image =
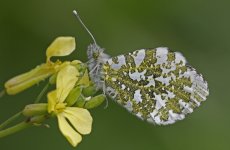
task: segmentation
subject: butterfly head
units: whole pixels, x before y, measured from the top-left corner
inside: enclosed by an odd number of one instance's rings
[[[103,53],[104,49],[99,46],[95,43],[88,45],[87,53],[88,57],[89,60],[87,64],[88,66],[90,78],[94,81],[95,84],[97,89],[102,89],[103,87],[102,77],[103,77],[102,67],[105,62],[109,59],[109,56],[107,54]]]
[[[93,40],[93,44],[90,44],[88,47],[87,51],[88,59],[92,61],[93,60],[98,62],[99,63],[100,63],[109,58],[109,56],[108,55],[103,53],[104,49],[97,45],[97,43],[93,35],[92,34],[83,22],[80,17],[77,11],[75,10],[74,9],[73,13],[77,18],[81,24],[88,33],[92,39]]]
[[[108,55],[104,53],[104,48],[102,48],[95,43],[91,44],[88,46],[87,52],[88,58],[88,59],[92,61],[93,60],[98,63],[103,63],[110,58],[109,57]]]

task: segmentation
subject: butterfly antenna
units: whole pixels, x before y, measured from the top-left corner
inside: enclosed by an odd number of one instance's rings
[[[91,32],[89,30],[83,22],[80,17],[79,13],[75,10],[73,10],[73,13],[77,18],[81,24],[85,29],[91,37],[95,44],[97,44],[95,39]]]

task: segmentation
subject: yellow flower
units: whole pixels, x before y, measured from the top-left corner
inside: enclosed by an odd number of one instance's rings
[[[79,74],[78,70],[74,67],[70,65],[67,65],[61,69],[58,73],[57,78],[57,85],[56,90],[52,91],[48,94],[48,112],[57,116],[59,128],[61,132],[71,144],[71,145],[75,147],[76,146],[81,142],[82,138],[81,134],[83,135],[91,133],[92,123],[93,120],[88,110],[83,108],[73,107],[67,107],[65,100],[68,95],[75,85],[78,80],[78,76]]]
[[[66,56],[73,52],[75,49],[75,38],[73,37],[57,37],[46,50],[47,62],[40,65],[30,71],[17,76],[9,80],[5,83],[6,92],[11,95],[17,94],[18,93],[34,85],[52,75],[60,70],[62,66],[62,62],[58,61],[54,62],[56,63],[50,61],[50,58],[54,56]]]
[[[59,37],[55,39],[47,49],[46,51],[47,61],[48,62],[49,62],[51,57],[56,56],[66,56],[72,53],[75,49],[76,44],[75,43],[75,38],[71,37]]]

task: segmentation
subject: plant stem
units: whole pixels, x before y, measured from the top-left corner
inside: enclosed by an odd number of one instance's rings
[[[29,127],[33,125],[32,123],[26,122],[24,121],[16,125],[1,131],[0,132],[0,138],[2,138],[6,136],[10,135],[24,129]]]
[[[39,103],[42,97],[47,90],[49,86],[49,82],[48,82],[39,94],[38,96],[34,102],[35,103]]]
[[[10,123],[17,119],[22,113],[23,112],[18,112],[18,113],[11,117],[0,125],[0,130],[5,127]]]
[[[46,115],[42,115],[40,116],[35,116],[31,118],[28,118],[27,120],[17,124],[18,125],[15,125],[6,129],[0,131],[0,138],[2,138],[6,136],[10,135],[22,130],[35,125],[39,126],[43,124],[41,123],[46,120],[46,119],[50,117]]]

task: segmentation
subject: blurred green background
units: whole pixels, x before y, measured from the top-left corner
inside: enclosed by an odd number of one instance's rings
[[[152,149],[159,150],[230,150],[230,102],[229,98],[230,74],[230,49],[230,15],[230,0],[144,0],[140,1],[136,0],[38,0],[34,1],[28,0],[1,1],[0,8],[0,83],[1,89],[6,80],[13,76],[26,71],[45,61],[45,49],[55,37],[62,35],[68,35],[77,37],[77,51],[67,59],[80,59],[87,62],[86,47],[92,40],[72,14],[72,9],[77,9],[85,23],[93,33],[99,45],[106,48],[106,52],[113,56],[132,51],[136,49],[163,46],[169,47],[175,51],[181,51],[193,66],[204,75],[209,84],[210,94],[207,101],[191,115],[184,120],[169,126],[155,126],[141,121],[110,100],[108,109],[99,107],[91,111],[94,120],[92,134],[83,137],[82,143],[76,148],[72,148],[59,131],[55,119],[48,122],[51,128],[39,127],[31,128],[0,140],[0,150],[7,150],[21,149],[26,150],[46,150],[50,149],[61,150],[75,149],[84,150],[92,149],[97,150],[148,150]],[[33,102],[44,84],[43,83],[15,96],[6,96],[0,99],[0,123],[15,113],[19,111],[27,104]]]

